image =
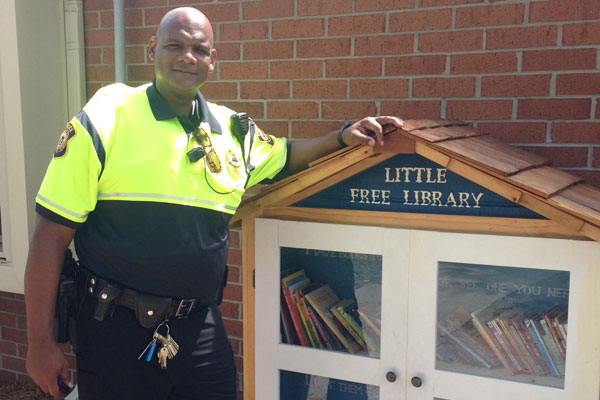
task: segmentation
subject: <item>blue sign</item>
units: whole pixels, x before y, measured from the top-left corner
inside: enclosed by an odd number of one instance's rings
[[[544,217],[464,178],[417,154],[400,154],[336,184],[294,204],[299,207],[418,213],[522,218],[544,219]]]

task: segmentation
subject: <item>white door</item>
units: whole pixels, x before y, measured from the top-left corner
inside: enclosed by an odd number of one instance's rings
[[[290,398],[317,399],[403,399],[405,391],[406,330],[408,277],[408,232],[380,228],[257,219],[256,224],[256,399],[286,399]],[[311,280],[329,284],[340,298],[354,297],[359,307],[366,311],[363,316],[379,326],[381,334],[379,338],[372,334],[377,350],[368,347],[353,354],[343,350],[336,351],[283,343],[280,327],[281,268],[302,257],[304,265],[292,266],[310,270]],[[350,280],[353,294],[344,293],[342,282]],[[348,269],[332,270],[342,263]],[[280,396],[280,378],[282,390],[288,394]],[[286,261],[286,252],[293,255]],[[388,299],[381,304],[381,298]],[[367,322],[363,320],[365,331]]]

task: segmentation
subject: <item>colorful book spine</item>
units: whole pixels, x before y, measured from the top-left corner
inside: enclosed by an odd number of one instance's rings
[[[293,296],[295,300],[296,306],[307,335],[307,337],[312,347],[317,348],[321,348],[320,342],[316,336],[316,329],[314,328],[304,305],[303,300],[296,292]]]
[[[480,365],[488,368],[492,368],[493,364],[473,348],[467,342],[457,331],[450,328],[438,322],[438,329],[451,339],[464,351],[474,360]]]
[[[548,368],[551,375],[555,377],[561,377],[554,363],[551,358],[549,353],[539,333],[535,323],[533,319],[526,318],[524,321],[525,325],[529,331],[531,336],[533,340]]]
[[[362,328],[354,318],[351,313],[347,312],[343,307],[338,308],[338,310],[343,317],[347,320],[353,330],[364,340],[367,345],[368,350],[372,352],[379,352],[379,346],[369,334],[362,329]]]
[[[532,358],[534,362],[536,369],[540,371],[540,375],[546,375],[550,373],[538,349],[533,341],[529,332],[522,323],[519,319],[513,318],[511,322],[519,337],[520,337]]]
[[[520,349],[522,354],[525,358],[532,371],[536,375],[543,375],[543,373],[539,367],[534,360],[527,347],[513,325],[510,325],[509,327],[517,345]]]
[[[556,367],[560,375],[560,376],[564,376],[565,368],[565,362],[561,356],[558,348],[547,325],[546,320],[542,317],[539,322],[543,332],[542,340],[543,340]]]
[[[514,351],[515,355],[520,362],[524,369],[524,372],[528,374],[534,374],[534,370],[526,356],[522,350],[513,334],[508,325],[503,319],[499,318],[498,323],[503,333],[505,338],[510,342],[511,347]]]
[[[507,358],[503,352],[499,344],[495,339],[495,337],[487,325],[483,324],[479,319],[476,313],[471,313],[472,322],[480,334],[496,355],[502,364],[505,368],[512,376],[516,375],[516,371],[514,367]]]
[[[553,339],[556,345],[556,347],[563,361],[567,360],[566,359],[566,349],[563,344],[559,333],[555,328],[552,323],[551,317],[549,313],[544,315],[544,320]]]
[[[468,322],[462,325],[455,318],[449,317],[446,320],[451,328],[456,329],[459,335],[465,338],[466,341],[475,349],[492,362],[494,366],[498,365],[499,363],[494,353],[484,341],[474,335],[469,333],[465,328]]]
[[[289,310],[292,321],[298,337],[299,341],[302,346],[309,346],[308,340],[304,331],[303,325],[300,319],[298,311],[288,287],[283,287],[282,292]]]
[[[341,314],[338,309],[339,302],[330,308],[330,311],[346,330],[363,349],[363,350],[367,351],[368,347],[366,343],[362,337],[354,330],[346,319]]]
[[[500,328],[495,320],[493,320],[486,322],[496,337],[502,348],[515,368],[518,374],[524,371],[523,367],[517,359],[507,340],[504,336]]]
[[[313,311],[312,308],[307,306],[308,315],[313,323],[313,324],[317,329],[318,334],[320,335],[322,341],[326,348],[330,350],[334,350],[334,348],[328,336],[325,331],[325,329],[321,324],[317,317]]]

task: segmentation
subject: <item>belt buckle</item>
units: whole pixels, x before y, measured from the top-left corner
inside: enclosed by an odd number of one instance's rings
[[[175,316],[176,318],[183,319],[187,318],[194,307],[195,303],[196,303],[196,299],[182,299],[179,303]]]

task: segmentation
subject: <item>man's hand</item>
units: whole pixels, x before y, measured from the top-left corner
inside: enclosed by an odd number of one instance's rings
[[[44,344],[29,345],[26,364],[26,369],[29,375],[42,391],[51,395],[56,398],[60,398],[64,397],[59,388],[57,379],[59,375],[70,388],[74,387],[70,381],[68,369],[68,362],[63,352],[52,339],[48,343]]]
[[[391,124],[399,128],[404,127],[404,122],[396,117],[388,116],[381,116],[379,117],[366,117],[345,128],[341,135],[342,141],[347,145],[361,144],[373,147],[377,143],[383,146],[383,125]]]

